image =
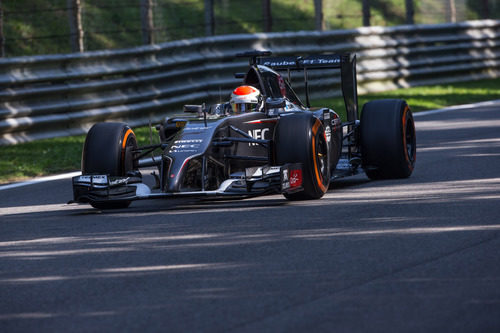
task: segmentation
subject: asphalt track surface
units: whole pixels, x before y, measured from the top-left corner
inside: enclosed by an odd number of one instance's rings
[[[127,210],[101,211],[85,206],[64,204],[71,196],[70,180],[63,179],[0,191],[0,332],[154,331],[165,332],[359,332],[499,332],[500,325],[500,101],[446,112],[419,115],[416,119],[418,148],[416,169],[411,178],[402,180],[370,181],[363,175],[337,181],[321,201],[288,202],[279,195],[240,201],[136,201]]]

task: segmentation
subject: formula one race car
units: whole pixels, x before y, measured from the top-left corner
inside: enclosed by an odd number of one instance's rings
[[[133,200],[190,196],[242,198],[281,192],[289,200],[319,199],[324,195],[332,180],[364,171],[370,179],[405,178],[410,176],[414,168],[416,153],[416,138],[412,114],[405,100],[377,100],[366,103],[358,121],[356,70],[356,57],[352,54],[339,54],[284,57],[270,57],[270,51],[251,51],[239,55],[250,58],[249,71],[236,76],[243,78],[243,85],[233,92],[231,102],[212,105],[185,105],[184,112],[192,115],[177,117],[168,117],[156,127],[160,140],[159,144],[138,147],[134,132],[127,124],[106,122],[94,125],[87,134],[82,155],[82,175],[72,178],[74,202],[89,203],[96,208],[103,209],[128,207]],[[343,123],[338,114],[329,108],[310,108],[307,84],[307,70],[340,68],[341,86],[348,118]],[[301,102],[290,85],[291,71],[304,71],[306,106]],[[156,185],[145,185],[140,169],[152,169]],[[288,71],[288,78],[281,75],[278,71]],[[155,151],[161,151],[148,158]]]

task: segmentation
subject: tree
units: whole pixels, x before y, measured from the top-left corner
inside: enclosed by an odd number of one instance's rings
[[[4,16],[3,11],[2,0],[0,0],[0,57],[5,57],[5,41],[3,31],[3,22]]]
[[[447,21],[450,22],[456,22],[456,11],[455,0],[448,0],[447,3]]]
[[[315,26],[316,30],[320,31],[324,31],[325,29],[325,25],[323,11],[323,0],[314,0],[315,14]]]
[[[206,0],[204,1],[205,13],[205,35],[208,36],[212,36],[215,34],[214,13],[214,0]]]
[[[482,19],[488,19],[489,17],[489,1],[487,0],[481,0],[480,3],[480,15]]]
[[[153,13],[153,5],[152,0],[141,0],[141,12],[142,34],[143,44],[154,44],[154,36]]]
[[[73,52],[84,52],[84,43],[83,39],[84,37],[84,33],[82,24],[81,11],[81,4],[80,0],[67,0],[67,4],[68,14],[70,29],[70,40],[71,48]]]
[[[409,24],[414,24],[414,7],[413,0],[407,0],[405,1],[406,13],[406,23]]]
[[[474,16],[474,18],[483,19],[498,17],[499,13],[499,10],[495,11],[494,9],[496,8],[500,9],[497,5],[491,6],[490,5],[490,1],[488,0],[467,0],[467,6],[470,11],[477,15],[478,16]]]
[[[370,10],[370,5],[369,0],[363,0],[362,3],[363,21],[363,26],[370,26],[370,15],[371,17]]]
[[[263,0],[262,2],[262,6],[264,21],[264,31],[267,32],[271,32],[272,30],[272,21],[271,4],[271,0]]]

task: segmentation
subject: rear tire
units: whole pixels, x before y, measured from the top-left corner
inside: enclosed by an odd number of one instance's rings
[[[100,174],[118,177],[124,177],[130,172],[138,169],[132,151],[137,148],[137,141],[134,133],[130,127],[123,123],[117,123],[107,122],[95,124],[89,131],[86,137],[82,155],[82,174]],[[130,205],[130,201],[122,202],[91,202],[92,207],[100,209],[110,209],[125,208]]]
[[[284,195],[288,200],[298,200],[319,199],[324,195],[328,188],[330,180],[330,173],[328,149],[323,125],[319,119],[308,113],[298,113],[281,117],[277,126],[274,139],[276,144],[276,165],[282,165],[288,163],[302,163],[303,173],[303,191]]]
[[[367,175],[371,179],[379,179],[406,178],[410,176],[414,169],[416,158],[416,139],[414,122],[412,114],[407,104],[404,100],[391,100],[378,100],[369,102],[364,105],[361,116],[361,126],[360,131],[361,147],[363,167]]]

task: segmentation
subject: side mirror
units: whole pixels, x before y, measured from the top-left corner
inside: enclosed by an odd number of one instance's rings
[[[284,98],[268,98],[266,101],[266,107],[269,108],[285,108],[286,104],[286,102]]]
[[[203,117],[204,121],[205,127],[207,127],[207,111],[204,103],[201,105],[184,105],[183,110],[186,113],[197,113],[198,117]]]
[[[265,104],[265,108],[266,114],[273,116],[279,114],[277,113],[282,112],[285,110],[286,104],[286,100],[283,98],[267,98]]]
[[[183,110],[186,113],[196,113],[199,115],[201,115],[203,111],[203,109],[202,105],[184,105]]]

